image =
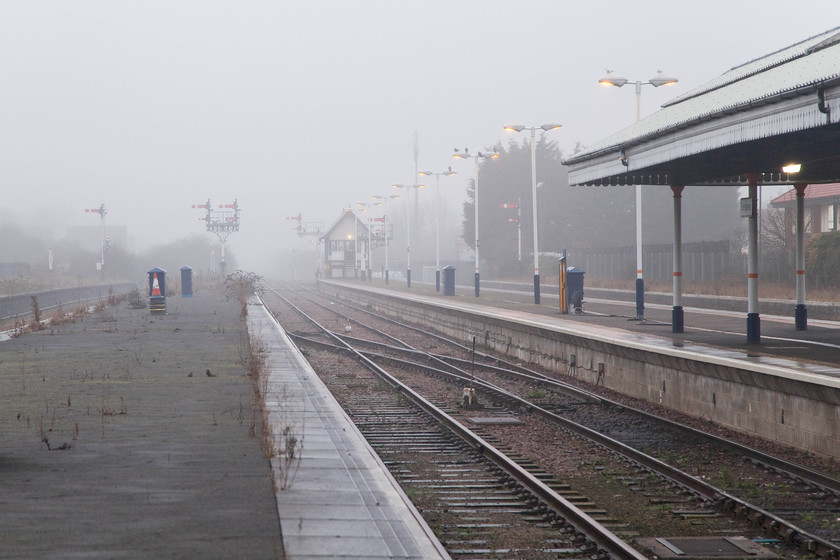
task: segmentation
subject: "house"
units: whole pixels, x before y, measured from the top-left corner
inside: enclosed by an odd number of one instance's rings
[[[838,230],[838,206],[840,206],[840,183],[829,183],[825,184],[809,184],[804,192],[805,228],[805,234],[814,234]],[[784,209],[784,228],[786,237],[792,240],[794,236],[794,226],[796,219],[796,192],[794,188],[771,200],[770,207]]]

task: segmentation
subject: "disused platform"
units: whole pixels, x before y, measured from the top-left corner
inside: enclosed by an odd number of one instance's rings
[[[285,462],[273,457],[259,437],[261,420],[243,343],[246,325],[240,318],[240,305],[218,293],[198,293],[192,298],[168,297],[166,315],[151,315],[148,309],[128,309],[125,304],[97,311],[76,322],[59,324],[0,343],[0,510],[0,558],[200,558],[204,559],[449,558],[354,427],[262,305],[249,305],[248,333],[263,346],[271,373],[266,387],[272,429],[298,436],[295,461]]]

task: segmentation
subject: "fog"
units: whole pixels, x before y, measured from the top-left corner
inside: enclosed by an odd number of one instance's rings
[[[239,201],[242,228],[227,243],[239,266],[260,272],[283,251],[306,247],[287,218],[301,214],[305,222],[333,223],[349,205],[392,190],[390,184],[416,182],[415,168],[442,171],[451,165],[460,175],[440,180],[451,222],[458,222],[471,164],[452,161],[453,147],[479,149],[509,140],[504,124],[558,122],[564,126],[551,134],[565,152],[601,139],[635,121],[634,88],[601,88],[596,81],[608,68],[633,80],[647,80],[660,69],[680,79],[674,87],[643,88],[642,116],[653,113],[663,102],[700,85],[733,67],[835,26],[825,18],[834,4],[828,0],[791,2],[774,0],[594,2],[472,0],[408,2],[389,1],[235,2],[205,1],[79,1],[4,2],[0,30],[0,224],[16,224],[35,235],[61,240],[69,227],[99,226],[99,216],[83,210],[106,205],[108,225],[125,226],[130,250],[140,251],[194,235],[204,235],[203,211],[191,207],[210,199],[214,206]]]

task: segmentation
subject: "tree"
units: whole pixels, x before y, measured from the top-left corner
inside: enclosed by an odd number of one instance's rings
[[[808,241],[807,258],[807,265],[818,285],[835,287],[840,286],[840,232],[827,232],[812,236]]]
[[[564,249],[579,255],[591,250],[613,248],[622,251],[632,251],[635,244],[635,192],[632,186],[601,187],[569,186],[567,168],[562,165],[563,154],[549,135],[538,135],[536,144],[537,200],[540,253],[559,253]],[[479,160],[479,186],[481,255],[495,273],[524,273],[533,255],[533,237],[530,147],[529,138],[494,147],[501,156],[495,160]],[[745,226],[739,215],[737,187],[687,187],[683,194],[683,242],[726,240]],[[643,244],[670,244],[673,239],[673,194],[668,186],[644,186],[643,191]],[[474,185],[471,179],[467,184],[467,194],[463,209],[463,238],[474,248]],[[521,228],[523,262],[518,264],[517,227]],[[519,209],[501,208],[502,204],[518,203]],[[518,217],[519,222],[509,220]]]

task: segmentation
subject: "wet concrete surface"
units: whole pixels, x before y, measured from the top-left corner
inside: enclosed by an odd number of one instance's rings
[[[646,303],[643,321],[636,318],[636,307],[633,301],[617,301],[605,297],[606,293],[589,290],[601,297],[588,296],[584,299],[582,313],[576,314],[573,309],[567,314],[561,314],[559,296],[542,292],[539,305],[534,303],[533,291],[498,290],[482,286],[478,299],[474,294],[474,286],[456,286],[455,296],[446,296],[435,290],[435,284],[413,282],[409,289],[404,281],[392,281],[386,286],[379,278],[369,282],[355,281],[359,286],[414,294],[467,304],[502,308],[523,313],[555,318],[559,320],[616,329],[629,333],[660,338],[664,344],[675,346],[690,344],[699,345],[698,351],[728,356],[733,353],[744,358],[782,365],[780,361],[789,361],[805,369],[834,377],[840,377],[840,322],[810,319],[807,330],[796,331],[793,313],[794,303],[790,303],[790,316],[760,315],[761,340],[758,344],[748,343],[746,333],[746,301],[731,301],[732,310],[714,310],[684,307],[684,333],[672,333],[672,305]]]
[[[248,350],[238,305],[219,294],[197,294],[193,299],[167,298],[168,315],[150,315],[148,309],[130,310],[124,304],[89,316],[76,323],[53,327],[0,343],[0,558],[280,558],[281,542],[269,461],[251,433],[255,426],[252,385],[242,358]]]

